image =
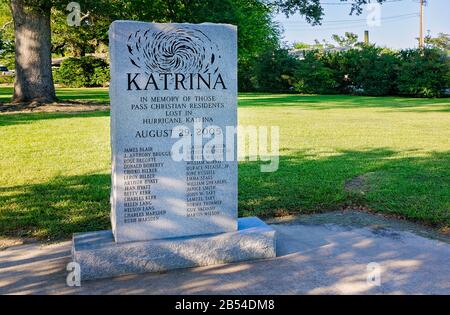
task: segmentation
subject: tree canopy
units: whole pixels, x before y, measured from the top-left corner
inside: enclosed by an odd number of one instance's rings
[[[247,69],[254,68],[259,55],[277,51],[280,47],[280,30],[277,24],[273,22],[273,14],[280,12],[287,16],[300,13],[311,24],[320,24],[324,13],[319,0],[77,0],[83,18],[78,27],[67,25],[67,0],[1,0],[0,21],[3,21],[4,29],[0,29],[0,45],[13,47],[11,37],[15,37],[15,49],[16,63],[15,99],[22,101],[32,100],[32,99],[55,100],[53,89],[45,88],[54,84],[51,73],[50,54],[79,56],[98,51],[99,48],[107,44],[107,30],[110,23],[117,19],[153,21],[153,22],[202,22],[230,23],[238,26],[239,80],[245,84],[252,81]],[[9,6],[14,21],[14,36],[6,30],[11,22],[1,20],[7,11],[3,10]],[[363,5],[371,2],[371,0],[353,0],[350,13],[360,14]],[[35,56],[28,46],[31,44],[40,47],[39,54]],[[39,91],[50,91],[51,95],[39,97]],[[24,96],[24,91],[38,91]],[[384,0],[372,0],[382,3]]]

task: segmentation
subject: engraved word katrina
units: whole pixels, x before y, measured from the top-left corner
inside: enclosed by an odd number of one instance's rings
[[[139,30],[130,34],[127,41],[127,46],[130,62],[142,72],[127,73],[127,90],[172,90],[228,89],[220,72],[221,55],[218,46],[203,32],[195,28],[181,27],[168,27],[157,31],[151,30]]]

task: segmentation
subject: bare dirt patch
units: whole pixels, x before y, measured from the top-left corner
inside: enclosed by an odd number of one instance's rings
[[[370,179],[374,177],[375,173],[374,172],[370,172],[370,173],[363,174],[346,181],[344,184],[344,189],[348,192],[356,193],[360,194],[364,194],[370,191],[370,187],[369,183]]]

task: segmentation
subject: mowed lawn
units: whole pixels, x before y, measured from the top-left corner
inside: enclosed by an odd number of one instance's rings
[[[109,102],[109,94],[107,88],[59,88],[56,92],[59,99],[63,100],[93,101],[91,102]],[[13,92],[13,87],[0,87],[0,103],[9,102],[11,99]]]
[[[450,99],[416,99],[389,97],[314,96],[244,93],[239,96],[239,124],[244,125],[280,126],[280,168],[274,173],[260,173],[260,166],[263,162],[242,161],[239,165],[239,216],[256,215],[266,217],[297,213],[312,213],[353,207],[391,214],[443,227],[450,227]],[[79,113],[48,113],[0,114],[0,236],[22,236],[49,239],[69,238],[73,232],[96,230],[109,228],[110,159],[109,138],[109,111]],[[102,101],[108,101],[107,89],[58,89],[60,98]],[[0,102],[9,99],[10,89],[1,88]]]

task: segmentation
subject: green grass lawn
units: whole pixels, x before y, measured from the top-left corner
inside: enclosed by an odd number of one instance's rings
[[[75,100],[82,101],[105,102],[109,102],[109,98],[108,89],[104,88],[86,88],[82,89],[76,88],[59,88],[56,92],[58,98],[62,100]],[[10,101],[13,91],[13,87],[0,87],[0,102],[4,103]]]
[[[253,215],[270,216],[292,213],[309,213],[339,209],[349,206],[363,206],[379,212],[399,215],[412,220],[417,220],[446,227],[450,226],[450,99],[414,99],[390,97],[310,96],[245,93],[239,96],[239,124],[244,125],[280,125],[280,163],[278,171],[271,173],[260,173],[260,162],[239,162],[239,211],[241,216]],[[0,114],[0,236],[29,236],[44,239],[69,238],[71,233],[109,228],[110,155],[109,142],[109,111],[80,113]],[[108,101],[107,89],[60,89],[57,93],[61,98]],[[0,88],[0,101],[9,99],[10,89]],[[344,184],[355,182],[360,183],[356,190],[347,191]]]

